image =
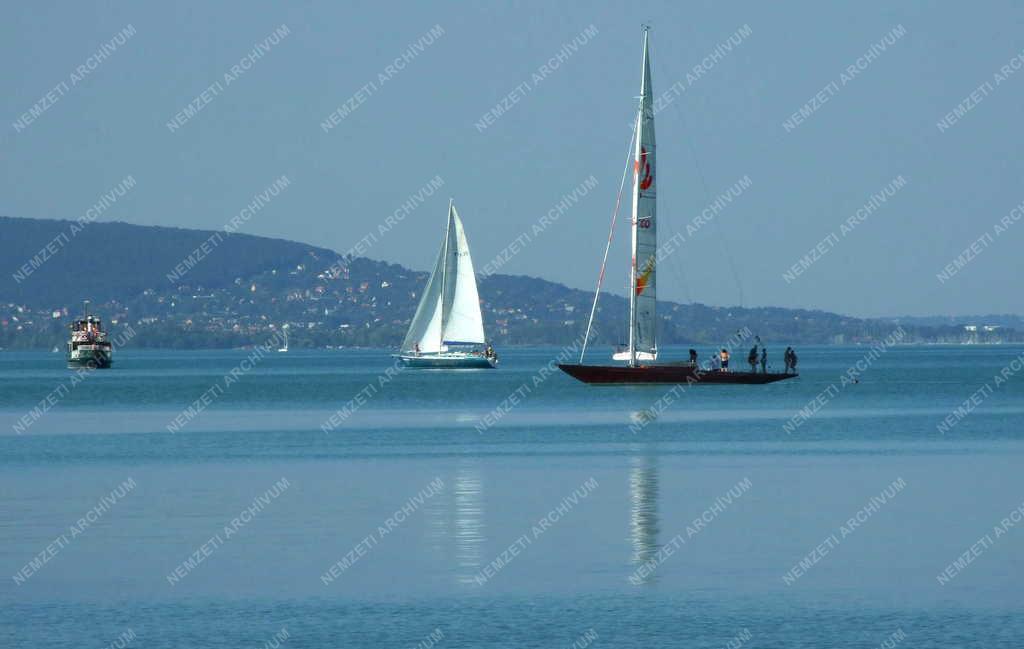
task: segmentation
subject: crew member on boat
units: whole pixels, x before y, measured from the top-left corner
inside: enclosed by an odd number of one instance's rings
[[[787,347],[784,353],[785,371],[788,375],[791,369],[795,372],[796,366],[797,361],[796,354],[792,347]]]
[[[722,348],[720,354],[722,371],[728,371],[730,355],[728,349]]]

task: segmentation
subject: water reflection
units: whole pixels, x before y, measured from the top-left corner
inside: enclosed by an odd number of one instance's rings
[[[638,425],[645,426],[657,419],[660,413],[652,407],[637,411],[631,411],[629,414],[629,418],[631,422]]]
[[[657,461],[655,456],[646,455],[632,458],[629,483],[631,501],[630,516],[630,537],[632,545],[631,565],[637,567],[655,558],[659,548],[658,538],[659,530],[658,504],[659,484]],[[635,575],[644,583],[655,580],[656,572],[640,571]]]
[[[450,530],[451,524],[450,517],[451,507],[450,503],[452,486],[445,475],[445,483],[437,495],[426,501],[423,510],[426,523],[426,546],[437,565],[444,565],[447,561],[449,540],[451,536]]]
[[[479,572],[482,560],[485,527],[484,516],[483,484],[479,469],[475,465],[467,464],[457,468],[453,486],[454,514],[454,532],[456,579],[459,583],[475,583],[474,578]]]

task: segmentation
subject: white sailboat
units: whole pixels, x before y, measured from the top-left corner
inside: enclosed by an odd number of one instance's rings
[[[400,357],[407,366],[429,368],[491,368],[497,366],[497,356],[486,342],[475,274],[464,228],[452,201],[450,201],[448,217],[444,236],[436,263],[422,296],[406,337],[402,343]]]

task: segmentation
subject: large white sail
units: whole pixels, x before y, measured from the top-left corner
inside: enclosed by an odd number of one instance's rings
[[[645,29],[644,40],[642,79],[640,106],[638,111],[635,144],[633,197],[632,204],[632,239],[630,349],[630,359],[652,360],[657,356],[656,335],[656,266],[657,244],[656,195],[656,153],[648,33]]]
[[[443,344],[483,344],[485,340],[482,318],[475,273],[467,240],[461,220],[452,203],[450,207],[449,218],[453,234],[449,257],[453,276],[450,282],[446,280],[446,292],[450,290],[451,296],[446,295],[446,302],[443,320]]]
[[[452,203],[450,207],[444,236],[435,266],[424,291],[409,330],[401,348],[402,352],[437,353],[446,350],[448,344],[483,344],[485,340],[475,274],[463,226]]]
[[[446,279],[446,262],[452,236],[451,218],[449,218],[435,265],[421,298],[408,332],[401,347],[401,352],[410,352],[435,353],[441,351],[442,307],[443,285]]]

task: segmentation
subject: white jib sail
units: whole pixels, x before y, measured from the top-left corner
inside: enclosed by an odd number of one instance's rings
[[[452,203],[449,212],[450,226],[453,234],[448,256],[450,265],[449,276],[445,284],[446,295],[443,322],[442,344],[483,344],[485,340],[477,283],[468,243],[462,223]]]
[[[656,198],[656,153],[648,35],[645,29],[640,107],[638,112],[634,162],[634,180],[632,208],[632,269],[630,351],[631,357],[643,360],[653,360],[657,353],[656,338],[656,269],[657,243]]]

